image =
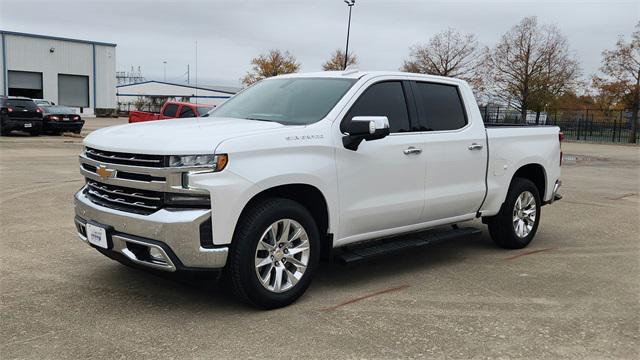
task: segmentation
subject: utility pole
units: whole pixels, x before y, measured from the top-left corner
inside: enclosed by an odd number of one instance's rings
[[[355,0],[344,0],[344,1],[348,6],[349,10],[348,25],[346,43],[344,66],[343,68],[345,69],[347,68],[348,60],[349,38],[350,34],[350,30],[351,16],[352,8],[355,4]]]
[[[187,66],[187,84],[190,84],[190,68],[188,63]]]

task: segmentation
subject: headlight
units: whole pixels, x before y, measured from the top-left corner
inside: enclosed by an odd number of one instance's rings
[[[223,170],[227,163],[228,159],[227,155],[225,154],[214,155],[210,154],[204,155],[182,155],[170,156],[169,163],[169,167],[211,167],[213,171],[219,171]]]

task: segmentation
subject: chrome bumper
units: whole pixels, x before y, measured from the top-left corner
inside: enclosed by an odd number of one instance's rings
[[[82,232],[85,222],[90,221],[110,227],[112,244],[111,251],[120,253],[133,262],[152,268],[169,271],[175,271],[181,268],[221,268],[225,266],[228,253],[228,247],[203,248],[200,244],[200,225],[209,219],[211,215],[211,210],[174,210],[162,209],[150,215],[141,215],[117,210],[101,206],[90,201],[83,192],[84,188],[75,194],[75,201],[76,225],[80,239],[87,242],[86,237]],[[141,247],[154,248],[162,255],[164,261],[151,261],[137,255],[133,250]]]

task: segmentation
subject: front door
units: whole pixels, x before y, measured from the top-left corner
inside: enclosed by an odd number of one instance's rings
[[[386,116],[389,121],[391,134],[383,139],[362,142],[356,152],[339,146],[336,153],[340,212],[339,234],[337,234],[336,244],[347,243],[351,240],[359,240],[369,234],[375,237],[375,232],[418,223],[424,206],[426,159],[422,150],[424,135],[411,132],[406,96],[406,83],[399,81],[382,81],[370,86],[360,95],[343,120],[342,126],[355,116]]]

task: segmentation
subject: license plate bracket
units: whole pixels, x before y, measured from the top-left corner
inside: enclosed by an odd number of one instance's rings
[[[98,224],[94,222],[87,222],[85,228],[86,232],[86,236],[89,243],[97,247],[105,249],[109,249],[111,246],[111,238],[110,229],[106,226]]]

